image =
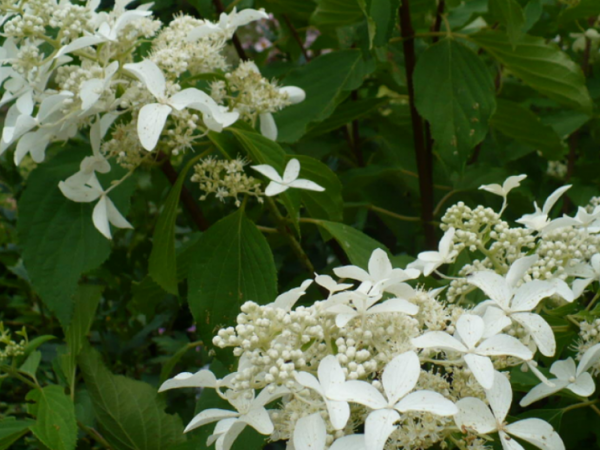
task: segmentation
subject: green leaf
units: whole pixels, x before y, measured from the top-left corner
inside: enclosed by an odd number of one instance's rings
[[[303,89],[306,93],[306,99],[302,102],[288,107],[274,115],[278,129],[278,141],[282,142],[291,143],[298,141],[306,132],[308,125],[313,122],[319,122],[328,118],[352,90],[356,89],[361,85],[365,70],[361,52],[357,50],[345,50],[324,54],[292,72],[284,79],[283,84],[297,86]]]
[[[517,103],[501,99],[497,99],[497,109],[490,122],[491,126],[497,129],[507,136],[532,147],[533,149],[541,151],[545,158],[550,159],[559,159],[564,155],[566,148],[558,135],[553,128],[547,125],[543,124],[540,120],[533,112]]]
[[[542,0],[529,0],[523,11],[525,16],[525,23],[523,27],[523,33],[527,33],[539,20],[543,12]]]
[[[42,353],[39,351],[33,351],[28,357],[22,365],[20,366],[19,371],[27,373],[35,377],[38,368],[42,358]]]
[[[165,404],[162,398],[158,396],[156,388],[146,383],[111,373],[104,365],[98,352],[89,347],[79,355],[79,363],[87,387],[92,400],[95,414],[102,434],[115,450],[163,450],[186,440],[183,434],[183,426],[178,416],[165,413]]]
[[[474,52],[452,39],[444,39],[426,50],[418,60],[415,70],[415,100],[417,109],[424,118],[430,122],[432,135],[441,152],[449,159],[457,159],[464,163],[468,157],[470,150],[483,140],[487,132],[488,122],[496,107],[493,80],[486,66]]]
[[[332,235],[344,250],[351,262],[353,264],[363,268],[367,268],[369,259],[373,251],[379,248],[385,250],[389,255],[389,250],[382,244],[358,230],[348,225],[341,223],[319,220],[317,225],[323,228]]]
[[[562,418],[564,414],[564,409],[532,409],[521,413],[518,417],[519,419],[534,418],[540,419],[545,421],[552,425],[555,430],[559,430],[561,425]]]
[[[585,19],[596,16],[600,15],[600,3],[596,0],[581,0],[578,2],[574,3],[574,6],[565,9],[559,16],[559,22],[564,23],[580,19]]]
[[[80,162],[85,155],[73,148],[60,153],[55,157],[39,165],[28,177],[28,184],[18,203],[19,212],[18,231],[23,248],[23,259],[34,287],[44,302],[64,326],[70,321],[74,305],[73,299],[80,276],[102,264],[109,256],[111,249],[110,242],[97,231],[92,222],[92,204],[76,203],[64,197],[58,187],[58,183],[78,171]],[[124,182],[110,194],[121,213],[126,214],[128,210],[128,203],[135,184],[131,182]],[[112,178],[124,174],[117,167],[111,171]],[[107,186],[107,179],[102,179],[103,186]]]
[[[230,324],[244,302],[250,300],[263,304],[274,301],[277,291],[276,271],[272,253],[265,238],[251,221],[246,218],[242,209],[222,219],[208,229],[200,239],[195,261],[191,265],[188,277],[189,290],[188,297],[191,312],[197,323],[197,331],[206,342],[210,342],[217,327]]]
[[[47,447],[51,450],[73,450],[76,448],[77,434],[77,426],[75,416],[75,408],[72,399],[64,393],[64,389],[60,386],[54,385],[50,385],[40,389],[35,389],[30,391],[26,396],[27,400],[36,402],[29,405],[28,412],[36,417],[36,423],[29,427],[36,437]]]
[[[364,16],[359,4],[356,0],[317,0],[317,7],[313,13],[310,20],[312,25],[316,26],[323,29],[351,25],[362,20]]]
[[[316,2],[313,0],[262,0],[260,5],[270,12],[287,14],[301,18],[308,19],[316,8]]]
[[[506,28],[509,41],[514,46],[524,33],[523,30],[525,23],[525,18],[523,10],[519,4],[514,0],[489,0],[489,10],[492,15]]]
[[[17,420],[13,417],[9,416],[0,420],[0,450],[6,450],[16,441],[29,431],[29,427],[35,423],[35,421],[29,419],[21,420]]]
[[[153,245],[149,260],[149,273],[153,280],[166,291],[174,295],[178,295],[178,289],[177,268],[175,246],[175,226],[181,191],[189,170],[197,161],[199,157],[195,157],[189,161],[181,171],[176,182],[171,189],[165,202],[163,210],[159,216],[153,235]]]
[[[25,347],[23,354],[17,361],[22,361],[26,359],[30,354],[46,342],[51,341],[49,340],[58,339],[54,336],[50,335],[42,335],[44,336],[39,336],[28,342],[28,343]]]
[[[559,49],[557,45],[540,37],[525,36],[513,47],[506,36],[502,33],[488,30],[471,36],[472,40],[483,48],[506,67],[511,73],[542,94],[562,104],[591,113],[592,109],[592,101],[585,83],[585,78],[580,67],[570,59],[568,55]]]

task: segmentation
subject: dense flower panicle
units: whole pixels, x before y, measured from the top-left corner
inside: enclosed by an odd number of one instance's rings
[[[281,87],[263,77],[252,62],[241,62],[237,68],[228,55],[229,42],[237,28],[269,17],[263,10],[248,9],[221,14],[217,23],[181,14],[166,25],[153,18],[149,3],[128,10],[130,0],[117,0],[111,11],[99,11],[100,1],[78,4],[65,0],[30,0],[25,2],[5,1],[0,4],[0,25],[6,37],[0,49],[0,86],[4,90],[0,105],[10,104],[0,142],[0,154],[15,144],[15,163],[19,164],[28,154],[37,163],[44,161],[46,149],[51,143],[72,138],[78,131],[99,123],[100,129],[97,153],[105,158],[109,167],[113,162],[129,170],[128,176],[138,167],[159,158],[145,156],[146,151],[176,156],[190,150],[211,131],[217,133],[241,119],[255,126],[269,139],[277,139],[277,130],[272,113],[304,99],[304,90],[292,86]],[[260,198],[260,191],[250,176],[229,173],[225,185],[213,190],[219,199],[246,194]],[[109,205],[111,225],[128,227],[126,220],[119,220],[107,194],[101,197],[101,203]],[[78,176],[67,183],[75,190],[86,191],[88,180]],[[111,236],[110,228],[103,219],[93,221],[107,238]],[[138,49],[149,40],[151,46],[141,59]],[[197,79],[206,79],[211,86],[206,92],[195,86],[205,86]],[[74,201],[92,201],[83,196]],[[117,180],[111,188],[115,188],[122,180]]]
[[[394,268],[385,250],[374,250],[366,268],[351,265],[332,269],[337,278],[318,274],[314,281],[330,294],[310,304],[295,305],[311,286],[311,280],[285,293],[266,306],[246,301],[233,327],[221,329],[212,341],[216,347],[230,348],[239,360],[238,369],[215,391],[227,401],[233,396],[286,392],[269,407],[270,426],[260,431],[272,440],[288,440],[295,449],[337,450],[343,448],[377,450],[422,449],[453,444],[466,449],[486,449],[491,435],[507,450],[522,449],[519,439],[545,450],[563,450],[563,442],[552,426],[540,419],[506,421],[512,401],[510,374],[516,370],[532,370],[541,380],[520,403],[525,406],[566,389],[584,398],[596,391],[592,377],[600,373],[600,319],[582,322],[575,357],[558,360],[556,338],[545,314],[565,305],[583,301],[588,290],[596,290],[600,275],[600,256],[596,249],[596,232],[590,224],[596,219],[583,217],[551,219],[548,214],[563,188],[539,210],[548,233],[531,226],[512,227],[500,214],[482,205],[472,209],[461,203],[450,207],[443,219],[445,234],[436,252],[424,252],[407,268]],[[205,376],[184,373],[165,383],[165,387],[208,387]],[[228,412],[231,423],[217,425],[213,436],[220,436],[230,428],[245,426],[243,410]],[[446,287],[430,290],[417,283],[419,275],[428,276],[435,271],[447,280]],[[523,175],[485,189],[504,198],[524,179]],[[550,380],[537,368],[540,355],[556,359],[550,370]],[[208,423],[206,418],[217,413],[201,412],[191,423]],[[468,253],[470,263],[461,266],[456,263],[461,253]],[[453,264],[454,277],[448,277],[441,272],[447,264]],[[592,216],[596,208],[588,208],[586,213]]]

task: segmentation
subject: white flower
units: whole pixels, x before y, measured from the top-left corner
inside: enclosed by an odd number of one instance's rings
[[[328,355],[319,362],[318,375],[319,379],[307,372],[299,372],[295,373],[295,378],[298,383],[305,387],[315,391],[322,397],[325,402],[331,423],[336,430],[340,430],[344,428],[350,416],[350,409],[348,403],[344,401],[333,400],[329,394],[344,384],[345,380],[344,372],[335,356]]]
[[[457,408],[452,402],[436,392],[425,390],[411,392],[416,385],[420,375],[421,369],[418,356],[414,352],[410,351],[397,356],[388,363],[383,372],[381,381],[383,386],[384,394],[368,382],[351,380],[332,390],[331,396],[343,401],[361,404],[372,409],[365,422],[365,439],[366,447],[370,450],[382,450],[390,434],[397,428],[395,424],[401,417],[401,413],[412,411],[427,412],[442,416],[451,416],[457,413]]]
[[[398,268],[394,269],[386,252],[380,248],[373,251],[368,263],[368,272],[357,266],[352,265],[334,268],[334,273],[341,278],[347,278],[363,282],[368,281],[375,285],[380,283],[381,289],[386,290],[386,288],[403,282],[410,279],[416,279],[419,275],[419,271],[415,269],[411,269],[403,270]]]
[[[277,126],[273,116],[270,112],[260,113],[260,130],[262,135],[274,141],[277,141],[278,131]],[[292,86],[277,88],[279,92],[288,94],[287,100],[291,104],[296,104],[302,102],[306,97],[305,91],[298,87]]]
[[[478,188],[481,190],[485,190],[492,193],[503,197],[503,202],[500,214],[504,211],[507,205],[507,197],[510,191],[515,188],[520,186],[520,182],[525,179],[528,175],[520,175],[516,176],[511,176],[506,179],[502,185],[497,184],[483,185]]]
[[[557,361],[552,364],[550,372],[557,377],[548,381],[555,386],[550,386],[544,383],[537,385],[521,400],[520,405],[524,407],[566,388],[575,394],[582,397],[589,397],[595,390],[595,385],[592,377],[587,371],[600,357],[600,344],[597,344],[586,350],[577,368],[573,359],[569,358],[565,360]]]
[[[515,338],[505,334],[497,334],[485,339],[486,323],[481,317],[469,314],[463,314],[457,321],[456,326],[455,337],[445,332],[437,331],[432,331],[412,340],[413,345],[418,348],[431,348],[455,351],[463,354],[462,357],[478,382],[483,388],[488,389],[492,387],[494,368],[490,356],[513,356],[525,360],[530,360],[533,356],[531,351]]]
[[[573,281],[573,289],[574,295],[577,299],[591,283],[597,280],[600,280],[600,254],[594,254],[589,264],[581,263],[567,269],[567,272],[572,275],[579,277],[581,277]]]
[[[202,114],[205,125],[211,130],[218,132],[235,122],[240,115],[236,112],[227,112],[227,108],[218,105],[208,94],[195,88],[185,89],[169,97],[166,96],[166,81],[163,73],[155,63],[149,60],[145,60],[139,63],[126,64],[124,68],[134,74],[147,88],[159,102],[144,105],[139,112],[138,121],[138,133],[141,144],[146,150],[151,151],[156,147],[159,138],[168,117],[174,109],[179,111],[188,108],[199,110]]]
[[[251,168],[259,172],[271,180],[265,191],[265,195],[270,197],[280,194],[290,188],[295,188],[321,192],[326,189],[309,180],[298,178],[300,171],[300,163],[296,158],[290,160],[287,164],[282,178],[272,166],[268,165],[261,165],[251,166]]]
[[[338,292],[343,291],[352,287],[352,284],[344,283],[337,283],[331,276],[327,275],[319,275],[315,274],[315,282],[326,289],[330,292],[330,296]]]
[[[528,228],[539,232],[545,229],[551,222],[549,218],[549,214],[552,208],[558,200],[567,190],[571,188],[571,185],[566,185],[554,191],[547,199],[544,204],[542,209],[538,208],[537,202],[534,201],[535,213],[525,215],[515,221],[524,225]]]
[[[293,450],[325,450],[327,435],[326,425],[323,419],[319,413],[315,413],[308,416],[303,417],[296,422],[292,439]],[[366,450],[364,435],[360,434],[354,434],[341,437],[334,442],[329,448],[329,450]]]
[[[533,338],[541,353],[548,357],[554,355],[556,347],[555,337],[549,324],[539,315],[531,312],[542,299],[552,296],[557,291],[554,284],[546,281],[536,280],[526,283],[516,289],[517,282],[522,279],[527,270],[537,261],[537,254],[527,257],[521,258],[514,262],[505,277],[490,271],[480,271],[468,276],[466,281],[482,290],[491,300],[480,303],[475,311],[480,311],[490,306],[499,308],[511,319],[523,326]]]
[[[117,71],[119,66],[118,61],[114,61],[104,69],[104,78],[95,78],[84,81],[80,87],[79,96],[82,101],[82,114],[87,114],[89,110],[96,106],[96,102],[100,99],[102,95],[108,88],[113,77]]]
[[[193,374],[189,372],[183,372],[170,379],[167,380],[159,387],[158,392],[163,392],[171,389],[192,387],[197,388],[211,388],[215,389],[222,386],[231,387],[230,380],[237,374],[235,373],[227,375],[223,380],[219,380],[210,370],[203,369]]]
[[[419,253],[417,260],[409,264],[407,268],[417,269],[422,272],[424,276],[428,276],[439,267],[444,264],[452,263],[458,252],[453,247],[453,242],[455,231],[454,227],[450,227],[445,233],[440,241],[438,251],[428,251]]]
[[[231,39],[237,28],[248,24],[251,22],[262,19],[268,19],[269,17],[264,10],[245,9],[239,12],[234,8],[230,14],[221,13],[218,23],[207,21],[202,25],[191,30],[188,34],[186,38],[188,42],[192,42],[207,36],[218,34],[227,39]]]
[[[578,207],[578,211],[575,217],[564,216],[556,219],[546,226],[543,231],[546,233],[563,227],[572,226],[585,228],[589,233],[596,233],[600,232],[600,206],[597,206],[590,215],[584,207]]]
[[[564,450],[564,444],[560,437],[548,423],[540,419],[534,418],[526,419],[509,424],[505,423],[512,401],[512,391],[510,383],[506,377],[496,371],[493,375],[493,386],[485,393],[491,409],[480,399],[471,397],[463,398],[456,403],[460,412],[454,416],[457,426],[464,431],[471,430],[481,435],[498,432],[502,446],[504,450],[523,450],[522,446],[509,435],[515,436],[543,450]]]
[[[92,216],[94,225],[106,238],[111,239],[110,223],[118,228],[133,228],[129,222],[124,218],[107,195],[108,192],[103,189],[94,173],[93,173],[86,182],[82,182],[82,178],[77,175],[59,183],[59,187],[64,196],[73,201],[83,203],[88,203],[100,199],[94,208]]]
[[[312,283],[312,279],[307,279],[298,287],[292,289],[279,295],[274,302],[268,305],[273,307],[282,309],[286,311],[290,311],[299,298],[305,294],[307,289]]]

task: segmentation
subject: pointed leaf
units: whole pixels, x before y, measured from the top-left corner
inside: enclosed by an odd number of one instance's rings
[[[77,426],[75,416],[75,408],[72,399],[64,393],[64,389],[56,385],[48,385],[42,389],[32,390],[27,395],[27,399],[36,402],[30,406],[28,411],[36,417],[36,422],[30,428],[33,433],[44,445],[53,450],[75,450],[77,438]]]

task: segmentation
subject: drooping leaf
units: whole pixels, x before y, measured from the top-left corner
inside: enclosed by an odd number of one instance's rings
[[[417,109],[424,118],[430,122],[432,135],[442,154],[449,160],[465,162],[471,149],[483,140],[487,132],[489,119],[495,110],[494,84],[490,73],[480,58],[471,50],[452,39],[444,39],[426,50],[420,57],[415,68],[415,100]]]
[[[506,29],[509,41],[514,46],[524,33],[523,29],[525,24],[525,17],[524,12],[520,5],[514,0],[489,0],[489,8],[490,12]]]
[[[217,327],[229,324],[236,315],[244,301],[251,300],[261,304],[272,302],[275,298],[277,290],[276,272],[272,253],[265,238],[251,221],[246,218],[241,209],[211,226],[200,239],[196,254],[188,275],[188,283],[189,287],[188,298],[190,309],[197,323],[197,329],[200,335],[206,342],[210,342]]]
[[[29,431],[29,427],[35,423],[35,421],[29,419],[21,420],[17,420],[11,415],[0,420],[0,450],[6,450],[16,441]]]
[[[501,99],[497,100],[497,109],[490,122],[491,126],[497,129],[507,136],[532,147],[533,149],[541,151],[544,156],[548,159],[558,159],[564,156],[566,148],[558,135],[550,126],[543,124],[540,120],[533,112],[517,103]]]
[[[588,113],[592,111],[592,103],[581,68],[568,57],[556,44],[539,37],[523,36],[514,47],[502,32],[488,30],[472,35],[471,39],[504,65],[508,71],[539,92],[560,103]]]
[[[77,434],[77,426],[75,416],[75,408],[72,399],[64,393],[64,389],[60,386],[56,385],[49,385],[41,389],[35,389],[30,391],[27,395],[26,399],[35,402],[28,406],[28,412],[36,417],[36,423],[30,426],[30,429],[39,440],[47,447],[52,450],[73,450],[76,448]]]
[[[361,52],[357,50],[344,50],[326,54],[319,57],[307,64],[290,73],[282,82],[286,85],[300,86],[306,93],[306,99],[301,103],[287,107],[275,115],[278,131],[278,142],[294,143],[304,135],[310,123],[323,121],[331,115],[339,103],[345,99],[352,91],[361,85],[365,70]]]
[[[162,450],[185,441],[181,419],[176,415],[166,414],[164,401],[157,393],[156,388],[146,383],[119,375],[112,374],[104,365],[99,354],[89,346],[79,355],[79,364],[91,398],[97,422],[103,436],[115,450]]]

